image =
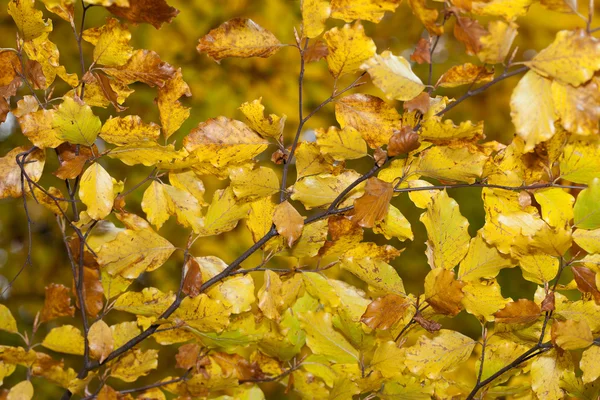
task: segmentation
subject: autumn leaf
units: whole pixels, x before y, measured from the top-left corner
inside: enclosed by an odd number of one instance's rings
[[[399,296],[395,294],[389,294],[385,296],[378,298],[369,304],[365,312],[361,317],[361,322],[373,329],[377,329],[386,330],[392,327],[398,321],[406,316],[411,303],[407,298]]]
[[[574,206],[574,222],[577,227],[583,229],[593,229],[600,228],[600,210],[598,207],[598,201],[600,201],[600,178],[594,178],[589,184],[588,188],[583,190],[578,196]]]
[[[237,167],[230,170],[231,187],[237,198],[242,199],[254,200],[258,198],[269,196],[279,191],[280,187],[279,180],[274,170],[266,167],[259,167],[255,169],[244,167]]]
[[[119,17],[124,18],[134,23],[149,23],[159,30],[163,23],[169,23],[179,14],[179,10],[173,7],[169,6],[165,0],[128,0],[128,4],[120,4],[116,2],[108,8],[111,13]]]
[[[171,79],[165,81],[164,85],[160,87],[158,94],[157,101],[160,116],[160,120],[164,135],[167,139],[180,128],[183,123],[190,116],[190,109],[182,105],[179,99],[184,96],[188,98],[191,94],[188,84],[183,79],[181,69],[178,69]]]
[[[80,355],[84,355],[84,339],[80,330],[72,325],[62,325],[62,326],[54,328],[48,333],[42,342],[42,346],[54,351],[61,353]]]
[[[314,354],[321,354],[330,361],[336,363],[356,363],[359,355],[357,350],[338,332],[332,327],[332,317],[330,313],[322,312],[308,312],[300,315],[300,322],[307,335],[307,345]]]
[[[541,314],[540,308],[537,304],[530,300],[524,299],[520,299],[515,302],[508,303],[504,308],[494,314],[496,322],[509,324],[518,323],[522,324],[532,322],[538,319]]]
[[[7,395],[6,400],[28,400],[32,399],[34,394],[34,390],[33,386],[29,380],[25,380],[17,384],[11,388]]]
[[[326,58],[330,73],[336,79],[345,74],[351,74],[357,72],[363,63],[375,55],[376,50],[376,46],[372,39],[365,35],[363,26],[357,22],[353,25],[347,24],[341,29],[335,27],[325,33],[323,37],[327,45],[328,51]]]
[[[600,303],[600,291],[597,286],[597,274],[593,271],[588,268],[581,266],[572,266],[571,269],[578,289],[583,293],[589,293],[593,296],[597,303]]]
[[[420,38],[414,51],[410,56],[410,59],[420,64],[426,63],[429,64],[431,63],[431,57],[430,42],[424,38]]]
[[[264,110],[265,108],[262,104],[262,97],[251,102],[243,103],[240,107],[240,109],[247,119],[249,126],[263,137],[272,137],[277,138],[282,135],[285,122],[287,118],[284,114],[280,117],[274,114],[264,115]]]
[[[21,170],[16,161],[17,156],[28,151],[26,147],[18,147],[9,151],[5,156],[0,158],[0,176],[3,176],[0,180],[0,198],[13,197],[21,197],[23,188],[21,182]],[[41,178],[45,163],[45,152],[40,149],[35,149],[26,158],[27,163],[23,165],[25,171],[31,180],[36,182]],[[27,187],[24,188],[27,192]]]
[[[65,97],[62,103],[58,108],[52,122],[52,128],[56,130],[60,139],[75,144],[79,144],[88,146],[92,146],[101,128],[101,122],[99,118],[94,115],[90,107],[84,104],[79,100]]]
[[[419,148],[420,146],[420,139],[419,134],[414,131],[411,127],[404,127],[400,130],[395,130],[389,141],[387,149],[389,157],[393,157],[402,154],[407,154]]]
[[[482,46],[480,41],[482,36],[487,36],[487,31],[477,22],[479,21],[466,17],[458,16],[454,29],[454,36],[460,41],[465,44],[467,50],[467,54],[475,54],[479,52]]]
[[[505,22],[501,20],[493,20],[488,25],[487,29],[488,33],[479,37],[480,50],[477,53],[478,58],[483,62],[489,64],[495,64],[503,62],[506,58],[514,40],[517,35],[517,24],[513,22]]]
[[[206,35],[200,39],[197,49],[200,53],[207,53],[207,55],[217,62],[224,58],[231,57],[240,57],[244,58],[253,57],[260,57],[265,58],[269,57],[278,51],[282,45],[274,35],[250,19],[240,18],[235,18],[212,30]]]
[[[43,13],[34,7],[35,1],[33,0],[11,0],[8,6],[8,13],[13,19],[23,39],[28,41],[37,38],[45,32],[48,32],[52,30],[52,24],[46,20],[43,19]]]
[[[456,279],[454,272],[440,268],[435,268],[429,273],[425,279],[424,285],[426,301],[439,313],[453,316],[457,314],[461,311],[461,301],[465,295],[461,290],[466,284]]]
[[[113,179],[103,167],[96,162],[86,169],[81,178],[81,183],[79,191],[79,195],[82,201],[87,207],[88,214],[94,219],[100,220],[108,215],[112,210],[114,198],[113,185]]]
[[[441,76],[435,86],[448,87],[455,87],[463,85],[469,85],[479,83],[485,83],[490,81],[494,78],[493,70],[489,72],[485,66],[477,66],[471,63],[467,63],[462,65],[453,67],[449,69]]]
[[[43,308],[41,312],[40,319],[41,322],[46,322],[62,316],[74,316],[75,309],[71,304],[71,300],[68,288],[63,285],[55,284],[51,284],[46,287],[46,294]]]
[[[361,69],[367,70],[374,84],[383,91],[388,99],[393,100],[407,101],[413,99],[423,91],[425,87],[418,76],[413,73],[409,62],[401,56],[394,56],[390,51],[385,51],[380,55],[376,55],[361,65]]]
[[[104,123],[99,134],[100,137],[107,142],[117,145],[125,145],[147,140],[152,141],[157,140],[160,135],[160,127],[153,123],[145,124],[139,116],[130,115],[125,117],[110,118]]]
[[[121,380],[125,382],[135,382],[137,379],[150,373],[150,371],[157,368],[158,364],[158,351],[152,349],[145,351],[136,348],[128,352],[111,364],[110,376]]]
[[[331,0],[331,7],[332,11],[331,16],[334,18],[341,19],[347,22],[350,22],[354,20],[361,19],[377,23],[382,19],[386,11],[394,11],[400,4],[402,0],[362,0],[358,1],[354,0]]]
[[[114,349],[114,343],[111,329],[103,320],[99,320],[90,326],[88,334],[89,348],[91,357],[97,359],[101,364]]]
[[[311,38],[316,37],[322,33],[325,27],[325,22],[330,15],[331,9],[329,2],[322,0],[302,0],[301,7],[303,26],[303,32],[306,37]]]
[[[132,35],[124,25],[119,24],[118,20],[112,18],[108,18],[107,23],[103,26],[99,28],[94,28],[88,29],[83,32],[83,39],[95,46],[93,55],[95,63],[110,67],[120,66],[125,64],[132,56],[133,50],[129,43]]]
[[[169,64],[161,60],[159,55],[156,52],[148,50],[135,50],[126,64],[118,67],[102,67],[101,70],[126,85],[136,82],[142,82],[152,87],[157,86],[161,88],[165,86],[167,82],[176,76],[176,70]]]
[[[13,333],[18,333],[16,321],[8,308],[4,305],[0,304],[0,330],[2,330]]]
[[[590,80],[594,74],[600,67],[600,42],[595,38],[589,35],[583,30],[577,30],[573,31],[561,31],[557,33],[555,40],[552,44],[538,53],[532,60],[524,63],[543,76],[556,79],[560,82],[578,86]]]
[[[287,240],[288,247],[292,247],[293,243],[296,242],[301,235],[304,225],[304,219],[292,205],[287,201],[286,201],[277,205],[274,210],[273,218],[273,222],[277,228],[277,232]]]
[[[553,343],[564,350],[572,350],[589,347],[593,342],[593,336],[588,324],[583,320],[579,321],[569,320],[564,321],[554,321],[551,330],[551,335]]]
[[[434,9],[426,7],[426,0],[409,0],[408,4],[411,8],[413,13],[421,22],[430,33],[436,35],[441,35],[443,32],[443,26],[437,25],[438,13],[437,9]]]
[[[386,216],[393,193],[393,185],[373,177],[367,180],[365,187],[365,193],[359,198],[354,201],[354,212],[351,218],[353,222],[362,227],[372,228],[376,222],[380,221]]]
[[[356,159],[361,158],[367,155],[367,146],[361,135],[357,130],[350,126],[347,126],[341,130],[336,127],[330,127],[326,130],[324,129],[316,129],[316,135],[317,143],[322,152],[329,155],[339,161],[350,159]]]
[[[199,265],[197,261],[191,256],[187,261],[185,266],[186,270],[183,285],[182,291],[187,295],[193,298],[200,294],[200,289],[202,285],[202,273]]]

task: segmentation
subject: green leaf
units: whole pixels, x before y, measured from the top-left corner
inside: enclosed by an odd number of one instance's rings
[[[587,229],[595,229],[600,227],[600,178],[594,178],[589,184],[588,188],[579,193],[574,208],[574,223],[578,228]]]

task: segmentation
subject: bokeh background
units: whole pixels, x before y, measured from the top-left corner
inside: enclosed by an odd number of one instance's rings
[[[182,99],[183,103],[192,107],[191,116],[171,139],[181,145],[181,139],[200,122],[220,115],[243,120],[239,107],[243,102],[262,97],[268,112],[288,115],[285,131],[286,143],[290,143],[297,126],[299,56],[295,47],[284,48],[270,59],[225,59],[219,65],[196,51],[197,40],[211,29],[234,17],[249,17],[273,33],[284,43],[293,43],[293,27],[300,28],[300,0],[167,0],[181,12],[171,23],[158,30],[149,25],[131,26],[133,47],[154,50],[171,65],[182,68],[184,80],[190,85],[192,97]],[[12,310],[22,330],[29,331],[34,317],[44,302],[44,287],[50,283],[71,285],[72,277],[55,217],[43,207],[29,202],[33,221],[33,268],[26,268],[0,300]],[[514,133],[509,106],[510,95],[519,78],[513,77],[494,86],[486,92],[465,102],[446,116],[457,122],[465,120],[484,121],[487,139],[509,144]],[[23,266],[27,248],[27,227],[21,199],[0,199],[0,292]],[[526,17],[518,19],[517,61],[529,60],[536,52],[551,43],[559,30],[584,26],[583,21],[575,15],[552,12],[535,3]],[[403,194],[392,201],[412,223],[415,241],[399,242],[396,238],[387,243],[406,250],[393,262],[410,293],[418,294],[423,292],[423,280],[429,269],[425,255],[426,232],[419,220],[420,211]],[[367,34],[374,39],[379,52],[389,50],[408,58],[419,38],[428,34],[405,3],[394,13],[388,13],[379,24],[363,22]],[[250,235],[242,223],[233,231],[213,238],[201,238],[192,249],[194,256],[215,255],[229,263],[252,244]],[[156,90],[134,83],[135,93],[125,102],[126,111],[118,114],[113,107],[93,109],[103,120],[110,116],[137,114],[146,122],[160,122],[154,101]],[[454,19],[446,23],[446,33],[441,39],[434,56],[433,82],[450,66],[467,62],[480,63],[475,56],[466,56],[464,46],[451,35]],[[308,112],[331,94],[333,81],[324,60],[307,65],[305,79],[305,108]],[[79,72],[77,46],[69,23],[48,14],[54,21],[54,31],[50,37],[59,47],[61,61],[69,72]],[[472,236],[485,223],[479,189],[457,189],[448,193],[458,201],[462,213],[470,222],[469,230]],[[139,290],[145,286],[155,286],[164,291],[175,288],[179,280],[180,256],[174,255],[162,268],[141,277],[130,289]],[[522,279],[519,269],[503,269],[499,277],[504,297],[532,298],[535,285]],[[0,157],[18,145],[29,145],[11,115],[6,122],[0,125]],[[106,160],[107,169],[115,179],[126,180],[126,189],[143,179],[150,172],[149,168],[128,167],[118,161]],[[444,326],[478,338],[482,327],[473,316],[462,312],[458,317],[441,321]],[[0,47],[14,47],[16,29],[6,10],[8,0],[0,0]],[[312,129],[336,125],[332,104],[310,119],[302,140],[314,140]],[[159,231],[175,245],[184,247],[188,232],[176,225],[173,218]],[[100,6],[88,10],[87,28],[102,25],[110,14]],[[143,216],[139,203],[146,185],[127,197],[128,209]],[[213,190],[224,187],[229,183],[208,177],[203,181],[208,189],[204,199],[211,199]],[[36,392],[36,398],[57,398],[63,390],[49,386],[45,393]],[[24,378],[24,369],[20,368],[4,382],[8,388]],[[20,345],[18,337],[0,333],[0,344]],[[48,330],[61,323],[59,319],[42,326],[36,337],[40,342]],[[383,97],[382,93],[370,83],[354,90]],[[414,64],[414,72],[426,81],[427,65]],[[132,318],[114,311],[109,317],[109,324]],[[435,92],[452,97],[460,96],[465,87]],[[294,264],[290,259],[276,258],[269,265],[276,267]],[[370,167],[365,160],[347,165],[363,172]],[[54,156],[49,155],[45,170],[52,171],[58,167]],[[62,187],[49,173],[42,185]],[[173,362],[161,362],[160,376],[165,376]],[[386,242],[381,235],[367,235],[366,239],[382,244]],[[260,253],[243,264],[248,267],[260,262]],[[84,42],[86,60],[91,58],[92,46]],[[66,357],[66,364],[78,369],[78,360]],[[346,76],[337,87],[344,87],[356,77]],[[363,284],[349,274],[342,277],[359,286]],[[63,94],[68,88],[59,82],[54,91]],[[162,360],[172,360],[169,350],[161,350]],[[328,26],[343,26],[343,21],[329,19]],[[278,398],[280,391],[272,384],[272,398]],[[256,287],[260,287],[260,275],[256,275]],[[82,14],[79,5],[76,9],[77,19]],[[266,152],[263,161],[267,162],[270,152]],[[395,106],[402,112],[400,103],[396,101]],[[150,376],[147,381],[152,382],[157,378]],[[582,13],[587,14],[587,9],[582,5]]]

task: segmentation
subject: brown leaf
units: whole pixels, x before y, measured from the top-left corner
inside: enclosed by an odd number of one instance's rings
[[[57,148],[60,166],[53,174],[61,179],[73,179],[80,175],[85,165],[86,161],[93,158],[93,154],[98,152],[95,146],[91,148],[83,146],[78,146],[67,143],[63,143]]]
[[[80,175],[84,167],[88,157],[84,155],[80,155],[68,160],[63,162],[61,165],[53,174],[60,179],[66,180],[67,179],[73,179]]]
[[[198,263],[195,258],[190,256],[187,261],[185,267],[187,272],[186,273],[183,284],[183,293],[184,293],[193,298],[200,294],[200,289],[202,285],[202,274]]]
[[[304,59],[306,63],[315,62],[320,60],[324,58],[329,54],[329,50],[326,44],[320,40],[318,40],[304,52]]]
[[[424,38],[420,38],[414,51],[410,56],[410,59],[420,64],[424,63],[431,64],[430,41]]]
[[[53,283],[46,287],[46,293],[44,305],[41,312],[40,319],[41,322],[46,322],[58,317],[65,316],[74,316],[75,309],[71,304],[71,300],[68,288],[63,285]]]
[[[101,364],[114,349],[114,341],[110,327],[102,320],[99,320],[90,327],[88,334],[88,338],[90,354],[92,358],[97,359]]]
[[[46,87],[46,78],[44,74],[43,75],[42,65],[38,62],[34,60],[26,60],[26,75],[27,79],[31,84],[34,89],[42,89]]]
[[[351,217],[352,222],[364,228],[372,228],[375,224],[386,216],[389,208],[389,204],[393,194],[393,187],[392,183],[383,181],[375,177],[371,177],[367,181],[365,188],[365,193],[359,198],[354,201],[354,211]]]
[[[4,122],[8,113],[10,110],[10,106],[8,102],[5,98],[1,97],[0,98],[0,123]]]
[[[304,225],[304,219],[292,205],[287,200],[275,207],[273,217],[273,221],[279,234],[286,239],[289,247],[291,247],[296,240],[301,236]]]
[[[379,167],[383,166],[387,159],[387,152],[380,147],[377,147],[375,150],[373,155],[376,163]]]
[[[541,310],[542,312],[546,312],[553,311],[555,308],[555,293],[553,292],[549,292],[544,299],[541,304]]]
[[[406,111],[411,112],[418,110],[422,114],[426,114],[430,107],[430,98],[428,92],[423,92],[411,100],[404,102],[403,106]]]
[[[15,52],[11,51],[0,51],[0,87],[10,85],[18,76],[21,71],[20,61],[18,56]]]
[[[396,130],[390,139],[387,147],[388,155],[391,157],[401,154],[406,154],[414,150],[418,149],[420,145],[419,136],[416,132],[413,131],[411,127],[407,126],[400,130]]]
[[[407,298],[394,294],[389,294],[383,297],[380,297],[370,303],[361,318],[361,322],[373,329],[387,330],[407,314],[407,310],[411,303]]]
[[[273,153],[271,157],[271,161],[278,165],[282,165],[286,160],[287,162],[288,154],[284,152],[280,149],[278,149]]]
[[[442,326],[441,325],[441,324],[435,321],[426,319],[423,316],[420,311],[417,311],[417,312],[413,318],[418,324],[426,330],[431,333],[433,333],[440,330]]]
[[[465,44],[468,54],[472,55],[480,51],[482,46],[480,41],[480,37],[488,35],[488,32],[475,20],[465,17],[457,16],[457,21],[454,27],[454,34],[455,38]]]
[[[114,5],[107,8],[114,15],[128,20],[134,23],[147,23],[152,24],[158,30],[164,22],[169,23],[179,14],[179,10],[168,5],[165,0],[129,0],[129,7],[121,7]]]
[[[176,360],[176,368],[186,369],[187,370],[196,366],[201,350],[200,346],[195,343],[189,343],[183,345],[179,347],[177,355],[175,356]]]
[[[123,106],[118,102],[118,95],[115,91],[110,84],[110,79],[106,75],[99,73],[93,73],[94,76],[104,96],[114,107],[118,111],[123,111],[128,108]]]
[[[426,276],[424,285],[426,300],[436,312],[446,315],[456,316],[461,310],[461,302],[464,296],[462,289],[465,285],[463,281],[456,280],[454,272],[440,268],[435,268]]]
[[[578,288],[581,292],[586,293],[590,293],[594,298],[597,304],[600,304],[600,292],[596,285],[596,273],[593,271],[585,267],[575,267],[577,266],[571,268]]]
[[[518,301],[509,303],[502,309],[493,314],[497,323],[527,323],[535,321],[541,314],[541,309],[535,302],[525,299],[519,299]]]
[[[174,67],[167,63],[162,61],[157,53],[153,51],[140,49],[136,51],[126,64],[117,68],[103,68],[104,72],[127,85],[134,82],[142,82],[152,87],[164,87],[167,82],[175,76],[176,71]]]
[[[99,271],[88,267],[84,267],[84,273],[83,292],[87,313],[92,317],[96,317],[103,308],[103,288],[100,279],[100,275]],[[80,307],[79,300],[76,295],[76,304],[78,308]],[[76,293],[75,282],[73,282],[73,293]]]

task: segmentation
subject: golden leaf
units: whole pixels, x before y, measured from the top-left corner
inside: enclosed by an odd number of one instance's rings
[[[330,73],[336,79],[345,74],[349,74],[356,73],[364,62],[368,60],[375,55],[376,50],[376,46],[372,39],[365,35],[363,26],[358,21],[353,25],[347,24],[341,29],[335,27],[325,33],[323,37],[328,48],[328,54],[326,58]]]
[[[487,321],[494,321],[494,313],[505,307],[507,303],[512,302],[512,298],[503,298],[500,285],[495,280],[483,281],[477,281],[467,282],[462,289],[464,296],[461,301],[466,311],[480,319]]]
[[[179,10],[173,7],[169,6],[165,0],[127,0],[115,0],[113,4],[107,9],[113,14],[119,17],[124,18],[134,23],[148,23],[159,29],[164,22],[169,23],[179,14]]]
[[[35,3],[35,0],[11,0],[8,5],[8,13],[13,19],[23,39],[27,41],[34,39],[46,32],[52,31],[52,23],[43,20],[43,13],[34,7]]]
[[[541,314],[541,309],[535,302],[525,299],[520,299],[515,302],[510,302],[503,308],[494,314],[495,320],[498,323],[504,323],[508,324],[519,323],[523,324],[535,321]]]
[[[283,46],[280,42],[273,34],[250,19],[242,18],[234,18],[224,23],[217,28],[212,30],[206,35],[200,39],[197,49],[200,53],[207,53],[207,55],[217,62],[226,57],[240,57],[244,58],[253,57],[260,57],[265,58],[269,57],[278,51]]]
[[[11,388],[7,395],[6,400],[28,400],[32,399],[34,394],[34,390],[33,386],[29,380],[25,380],[17,384]]]
[[[287,240],[288,247],[292,247],[293,243],[301,236],[304,225],[304,219],[292,205],[287,201],[284,202],[277,205],[274,210],[273,218],[273,222],[277,228],[277,232]]]
[[[101,122],[99,118],[94,115],[90,107],[79,100],[73,99],[69,97],[65,97],[55,113],[52,123],[52,127],[57,133],[58,138],[64,141],[67,141],[73,144],[79,144],[87,146],[92,146],[97,136],[101,129]]]
[[[436,312],[447,315],[454,316],[458,314],[461,310],[461,302],[464,296],[461,290],[465,285],[463,282],[456,280],[454,272],[441,268],[434,268],[427,275],[424,282],[425,297],[427,302],[431,305]]]
[[[598,79],[593,79],[588,83],[580,86],[576,88],[568,84],[562,84],[557,81],[552,81],[552,97],[557,115],[560,119],[561,125],[569,132],[579,135],[591,135],[599,133],[598,124],[600,117],[600,89]]]
[[[283,130],[287,116],[283,115],[280,117],[274,114],[270,114],[265,118],[264,111],[265,108],[262,104],[262,97],[251,102],[252,103],[247,102],[243,103],[239,108],[245,116],[248,122],[249,126],[263,137],[270,137],[277,138],[281,136],[283,132]]]
[[[158,351],[152,349],[144,351],[136,348],[136,349],[131,350],[110,364],[110,376],[126,382],[133,382],[143,376],[147,375],[152,369],[156,369],[158,366]]]
[[[393,184],[382,181],[375,177],[371,177],[366,182],[364,195],[354,201],[354,211],[351,217],[352,221],[361,227],[372,228],[376,222],[380,221],[387,215],[391,198],[393,194]]]
[[[25,147],[16,147],[10,151],[3,157],[0,158],[0,198],[13,197],[21,197],[23,189],[21,183],[21,170],[16,161],[16,156],[29,150]],[[45,150],[37,149],[26,157],[24,166],[24,170],[32,181],[36,182],[41,178],[45,162]],[[27,193],[28,189],[25,181],[25,190]]]
[[[448,87],[455,87],[463,85],[469,85],[477,83],[485,83],[491,81],[494,76],[493,70],[489,72],[485,66],[478,66],[470,63],[466,63],[458,66],[454,66],[449,69],[441,76],[435,86]]]
[[[309,38],[314,38],[320,35],[324,29],[326,20],[330,17],[331,9],[329,2],[324,0],[301,0],[301,7],[303,26],[303,34]]]
[[[594,338],[588,324],[583,320],[578,321],[570,320],[564,321],[554,321],[552,324],[551,333],[552,341],[559,347],[564,350],[572,350],[589,347],[593,343]]]
[[[386,11],[394,11],[400,4],[402,0],[331,0],[332,17],[335,18],[350,22],[357,19],[365,20],[377,23],[382,19]]]
[[[330,155],[334,159],[338,161],[361,158],[367,155],[367,146],[361,135],[357,130],[350,126],[347,126],[341,130],[336,127],[330,127],[326,130],[321,128],[316,130],[316,141],[322,153]]]
[[[120,66],[126,64],[133,54],[133,48],[128,44],[131,38],[131,34],[125,26],[120,24],[118,20],[113,18],[108,18],[107,23],[99,28],[93,28],[85,30],[82,35],[83,39],[95,46],[93,54],[94,63],[104,65],[110,67]]]
[[[102,363],[114,349],[114,342],[111,329],[109,327],[102,319],[92,324],[88,332],[88,336],[90,356]]]
[[[11,311],[4,305],[0,304],[0,329],[12,333],[18,333],[17,325],[16,321],[12,315]]]
[[[79,195],[83,203],[88,207],[87,212],[91,218],[98,220],[102,219],[111,213],[114,199],[113,180],[106,170],[96,161],[83,173],[79,190]]]
[[[273,169],[265,167],[260,167],[253,169],[246,167],[235,167],[230,170],[231,187],[237,198],[242,199],[254,200],[271,195],[280,191],[280,186],[278,177]]]
[[[46,292],[44,305],[41,311],[40,318],[40,322],[46,322],[62,316],[74,316],[75,309],[71,304],[69,289],[63,285],[55,284],[53,283],[46,287]]]
[[[413,73],[409,62],[401,56],[395,56],[389,51],[385,51],[379,55],[375,55],[371,58],[361,65],[361,69],[368,71],[374,84],[383,91],[388,99],[393,100],[407,101],[413,99],[422,92],[425,87],[420,78]]]
[[[292,200],[299,200],[308,209],[324,206],[329,204],[350,184],[361,176],[354,170],[347,170],[337,176],[330,174],[322,174],[306,177],[297,182],[293,185]],[[355,198],[359,197],[362,193],[364,185],[359,185],[347,194],[345,201],[340,204],[342,207],[347,204],[352,204]]]
[[[125,117],[110,118],[103,125],[99,135],[104,141],[117,145],[126,145],[146,140],[153,141],[157,140],[160,135],[160,127],[153,123],[145,124],[139,116],[134,115],[130,115]]]
[[[436,24],[438,17],[438,12],[436,9],[426,8],[426,0],[408,0],[408,3],[411,8],[414,15],[422,22],[425,27],[431,34],[436,35],[441,35],[443,32],[443,26],[439,26]]]
[[[215,235],[232,230],[237,224],[239,220],[246,217],[249,212],[249,203],[241,203],[236,200],[231,186],[223,190],[219,190],[215,191],[212,201],[203,220],[200,235],[207,236]]]
[[[361,317],[361,322],[373,329],[377,329],[386,330],[390,328],[397,322],[408,314],[411,303],[407,298],[394,294],[389,294],[382,297],[378,298],[370,303],[365,312]]]
[[[40,62],[45,79],[45,88],[49,87],[55,80],[56,74],[72,87],[76,87],[79,83],[79,80],[76,74],[68,74],[64,66],[59,63],[59,51],[55,43],[54,43],[48,39],[48,34],[47,32],[30,41],[24,42],[24,48],[26,53],[30,60]]]
[[[62,326],[54,328],[47,334],[42,343],[42,346],[54,351],[61,353],[80,355],[84,355],[84,338],[79,329],[71,325],[62,325]]]
[[[333,328],[331,313],[322,312],[306,312],[299,315],[300,322],[302,327],[306,332],[306,336],[307,345],[313,353],[322,355],[331,362],[336,363],[354,363],[358,361],[359,353],[340,333]]]
[[[517,34],[517,24],[513,22],[505,22],[501,20],[494,20],[489,23],[487,30],[490,33],[479,38],[481,47],[477,54],[478,58],[483,62],[487,64],[494,64],[501,63],[505,60],[508,53]]]
[[[178,69],[170,80],[165,81],[164,86],[160,87],[158,92],[157,103],[159,111],[161,124],[164,136],[168,139],[172,134],[176,132],[190,115],[190,108],[183,106],[179,100],[183,96],[190,97],[191,93],[188,85],[183,79],[181,69]]]
[[[177,71],[169,64],[162,61],[157,53],[153,51],[140,49],[135,51],[126,64],[118,67],[102,67],[101,69],[106,73],[126,85],[136,82],[142,82],[152,87],[157,86],[161,88],[165,86],[168,81],[175,77]]]

